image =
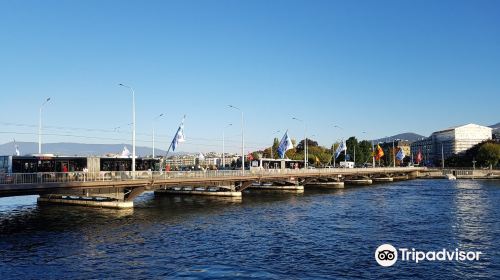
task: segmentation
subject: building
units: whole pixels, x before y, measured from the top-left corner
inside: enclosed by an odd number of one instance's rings
[[[443,155],[445,159],[451,156],[462,153],[466,151],[475,145],[488,140],[492,139],[492,129],[488,127],[475,124],[468,124],[466,125],[453,127],[432,133],[429,137],[416,141],[411,144],[411,153],[415,156],[421,150],[425,163],[427,164],[440,162]]]
[[[498,128],[494,130],[493,132],[493,136],[492,138],[496,141],[494,142],[500,143],[500,128],[499,130]]]
[[[434,147],[432,137],[426,137],[428,138],[423,138],[412,143],[410,149],[414,160],[414,162],[419,152],[422,154],[422,160],[424,163],[431,162],[429,159],[434,156],[434,152],[433,151]]]

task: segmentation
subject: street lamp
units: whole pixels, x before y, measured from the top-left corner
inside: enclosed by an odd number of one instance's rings
[[[39,109],[39,124],[38,139],[38,153],[41,154],[42,152],[42,110],[45,104],[47,104],[51,99],[49,96],[42,104]]]
[[[133,171],[135,176],[136,166],[135,167],[136,160],[136,123],[135,118],[136,120],[135,113],[135,92],[133,88],[124,84],[120,83],[119,86],[125,87],[130,89],[132,94],[132,124],[133,128],[132,137],[132,150],[133,148],[132,155],[132,173]]]
[[[231,105],[228,105],[229,107],[237,110],[241,112],[241,131],[242,145],[241,149],[242,159],[242,170],[244,173],[245,167],[245,162],[244,145],[244,118],[243,111],[239,108],[235,106]]]
[[[229,124],[223,128],[222,143],[222,167],[225,168],[225,129],[233,125],[231,123]]]
[[[375,165],[375,158],[374,153],[375,149],[374,144],[372,139],[371,141],[372,157],[372,166],[374,169]],[[366,135],[364,136],[366,137],[367,132],[365,131],[361,132]],[[365,138],[364,140],[366,140]]]
[[[396,158],[395,148],[395,144],[394,143],[395,139],[393,138],[392,142],[393,150],[392,149],[393,157],[393,168],[395,168]]]
[[[155,157],[155,121],[159,119],[161,117],[165,115],[162,113],[153,119],[152,126],[152,154],[153,160]]]
[[[307,168],[308,164],[308,160],[307,141],[307,127],[306,123],[302,120],[295,117],[292,117],[292,119],[303,123],[304,125],[304,168]]]

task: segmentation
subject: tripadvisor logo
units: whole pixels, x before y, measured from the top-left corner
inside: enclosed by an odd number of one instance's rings
[[[398,253],[396,249],[396,248],[389,244],[384,244],[379,246],[375,252],[375,258],[378,264],[385,267],[391,266],[395,264],[398,258]]]
[[[422,261],[479,261],[482,252],[478,251],[462,251],[458,249],[451,251],[444,249],[437,251],[430,251],[426,252],[417,250],[413,248],[412,249],[402,248],[397,249],[390,244],[383,244],[378,247],[375,252],[375,259],[379,265],[386,267],[394,265],[398,260],[398,254],[400,261],[420,263]]]

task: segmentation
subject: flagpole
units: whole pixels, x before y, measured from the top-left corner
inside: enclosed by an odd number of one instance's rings
[[[164,115],[163,113],[159,115],[153,119],[152,130],[152,157],[154,160],[155,156],[155,121]]]
[[[356,163],[356,150],[355,149],[356,145],[355,144],[353,148],[354,150],[354,166]]]
[[[222,143],[222,167],[225,168],[225,130],[227,127],[232,126],[232,124],[228,124],[227,126],[223,128]]]
[[[373,139],[372,142],[372,168],[375,168],[375,156],[374,152],[375,154]]]
[[[393,152],[392,150],[393,156],[393,166],[395,169],[395,164],[396,156],[395,151],[394,140],[394,138],[392,142],[393,146]]]
[[[346,165],[347,159],[347,145],[344,139],[345,146],[344,144],[345,148],[344,146],[345,149],[344,152],[345,152],[345,156],[344,160],[345,164],[344,168],[347,168],[347,163]]]
[[[442,142],[442,169],[444,169],[444,145]]]

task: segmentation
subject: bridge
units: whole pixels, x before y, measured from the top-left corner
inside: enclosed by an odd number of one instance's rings
[[[297,185],[320,184],[351,182],[355,184],[360,182],[387,181],[394,178],[407,179],[415,178],[426,168],[416,167],[399,167],[395,168],[357,168],[351,169],[335,168],[313,169],[271,169],[252,171],[233,170],[211,171],[181,171],[165,172],[139,171],[133,172],[127,171],[107,172],[25,173],[12,174],[0,176],[0,197],[26,195],[40,195],[38,202],[45,202],[116,208],[128,208],[133,207],[133,199],[146,191],[173,191],[191,193],[200,193],[216,195],[241,196],[242,191],[256,183],[269,183],[287,185]]]

